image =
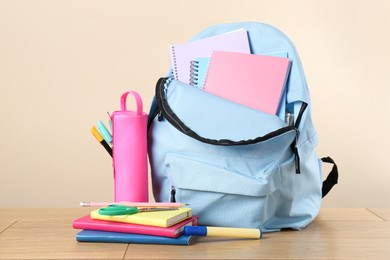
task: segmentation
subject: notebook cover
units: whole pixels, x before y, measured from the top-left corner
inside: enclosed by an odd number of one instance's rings
[[[114,232],[110,232],[90,230],[83,230],[76,234],[76,240],[80,242],[98,242],[121,243],[125,243],[148,244],[155,244],[178,245],[190,245],[193,238],[192,236],[183,235],[176,238],[172,238],[159,236],[154,236],[137,234],[133,234]]]
[[[239,29],[237,30],[214,36],[190,42],[170,46],[170,55],[174,78],[184,83],[189,84],[190,80],[190,70],[189,63],[199,57],[211,57],[211,55],[214,50],[235,52],[250,53],[247,31],[243,29]]]
[[[191,208],[179,208],[176,210],[164,211],[146,212],[142,212],[130,215],[126,215],[108,216],[99,214],[98,209],[91,212],[91,218],[98,220],[104,220],[118,222],[123,222],[128,223],[145,225],[163,227],[169,227],[191,217]]]
[[[204,90],[208,92],[222,97],[235,102],[264,112],[275,115],[278,109],[280,101],[288,75],[290,66],[290,62],[288,58],[254,54],[249,54],[215,51],[212,55],[204,86]]]
[[[190,78],[193,78],[193,84],[190,84],[198,88],[203,88],[204,83],[211,58],[207,57],[208,58],[202,57],[200,57],[195,59],[194,64],[196,65],[190,65]],[[287,52],[272,52],[268,53],[263,53],[263,55],[288,58],[288,56]]]
[[[167,228],[163,227],[159,227],[126,223],[116,222],[101,220],[97,220],[91,219],[90,215],[88,215],[77,219],[73,221],[73,228],[78,229],[92,230],[103,231],[116,232],[137,234],[152,235],[156,236],[173,237],[177,237],[184,233],[184,226],[196,226],[198,217],[193,215],[192,217]]]

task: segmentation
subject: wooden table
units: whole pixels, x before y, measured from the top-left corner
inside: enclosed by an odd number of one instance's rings
[[[265,234],[261,240],[249,240],[225,238],[215,238],[207,237],[199,238],[190,246],[153,245],[131,244],[101,243],[83,243],[75,241],[75,236],[78,231],[72,228],[72,220],[87,214],[91,211],[91,208],[73,208],[71,209],[0,209],[0,259],[390,259],[390,209],[322,209],[316,220],[303,231],[286,231]]]

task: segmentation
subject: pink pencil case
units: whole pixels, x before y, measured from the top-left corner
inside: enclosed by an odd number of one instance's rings
[[[147,152],[147,124],[148,116],[143,110],[142,100],[139,94],[133,91],[129,91],[124,93],[121,97],[121,110],[113,112],[112,117],[113,151],[114,185],[115,201],[148,202],[148,175]],[[136,104],[136,111],[127,110],[126,100],[129,93],[135,98]]]

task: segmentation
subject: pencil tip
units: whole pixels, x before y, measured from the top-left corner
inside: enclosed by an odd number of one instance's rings
[[[83,207],[88,207],[89,205],[89,203],[87,202],[80,202],[80,206]]]

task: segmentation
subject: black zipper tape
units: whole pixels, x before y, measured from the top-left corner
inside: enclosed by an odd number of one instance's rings
[[[155,108],[151,114],[149,115],[150,119],[148,121],[148,127],[147,125],[148,132],[154,119],[160,112],[160,110],[158,104],[156,104]],[[156,93],[157,93],[157,89],[159,86],[162,80],[163,82],[164,78],[160,78],[157,83],[156,85],[155,92]],[[155,98],[156,103],[158,102],[157,99],[157,95]]]
[[[184,134],[195,139],[204,143],[215,145],[228,146],[246,145],[259,143],[270,139],[293,130],[297,131],[295,126],[288,126],[284,127],[260,137],[254,138],[254,139],[234,141],[227,139],[211,139],[203,137],[199,135],[183,123],[180,119],[174,112],[169,105],[166,98],[165,88],[168,78],[164,78],[158,81],[156,88],[156,96],[158,111],[155,115],[159,115],[159,120],[163,117],[173,126],[178,130]]]
[[[300,124],[303,114],[308,106],[308,104],[304,102],[303,101],[297,118],[295,123],[295,127],[298,128]]]
[[[306,110],[308,106],[308,104],[304,102],[303,101],[298,115],[298,116],[294,125],[296,132],[295,140],[294,141],[291,146],[293,152],[295,156],[295,164],[296,174],[300,174],[301,173],[300,162],[300,158],[298,148],[297,146],[298,142],[299,133],[298,128],[300,124],[303,114]]]

